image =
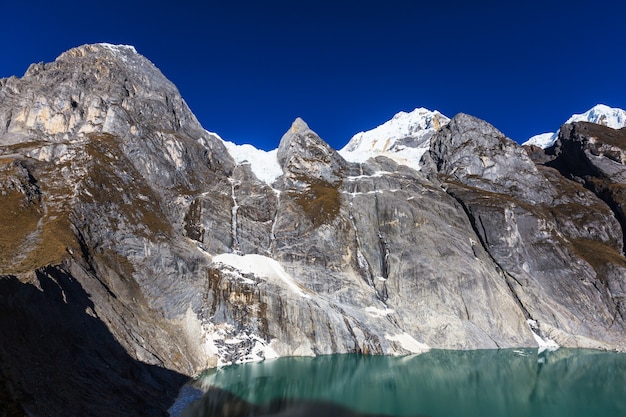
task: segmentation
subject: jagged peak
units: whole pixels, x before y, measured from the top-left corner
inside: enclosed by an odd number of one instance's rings
[[[149,80],[156,81],[155,88],[159,89],[166,85],[168,89],[176,89],[174,85],[170,82],[150,60],[138,53],[134,46],[128,45],[115,45],[107,43],[97,43],[93,44],[86,44],[72,48],[62,53],[51,63],[43,63],[31,64],[23,76],[28,77],[40,77],[44,71],[51,69],[82,74],[98,74],[98,77],[111,78],[127,78],[142,82]]]
[[[299,117],[295,119],[290,128],[281,138],[277,151],[278,158],[279,162],[283,161],[287,156],[287,154],[294,151],[299,152],[297,148],[303,148],[312,146],[321,146],[330,148],[315,132],[311,130],[307,124],[302,118]]]
[[[107,65],[112,71],[108,71],[114,76],[120,71],[125,74],[123,78],[127,78],[142,82],[149,81],[156,82],[155,89],[160,89],[167,85],[167,88],[177,90],[175,87],[148,58],[137,52],[136,47],[129,45],[117,45],[106,43],[97,43],[93,44],[85,44],[71,49],[63,53],[56,58],[53,65],[68,65],[75,66],[78,71],[88,72],[97,71]]]
[[[517,144],[488,122],[471,115],[460,113],[452,118],[449,124],[433,136],[430,142],[430,150],[422,160],[424,172],[431,178],[434,173],[452,176],[466,185],[490,192],[506,189],[508,194],[529,201],[547,203],[552,200],[554,190],[549,188],[544,177],[538,173],[537,168],[524,150]]]
[[[293,176],[299,181],[303,178],[312,178],[329,183],[335,183],[340,181],[340,174],[345,164],[343,158],[327,143],[314,132],[308,126],[301,118],[297,118],[292,124],[291,128],[282,137],[276,154],[278,163],[287,177]]]
[[[197,120],[185,103],[175,85],[165,77],[159,69],[132,46],[100,43],[77,46],[59,55],[54,62],[32,64],[21,79],[16,80],[20,85],[20,89],[30,91],[38,104],[34,105],[27,100],[14,104],[12,112],[23,116],[12,118],[3,131],[15,134],[38,130],[56,140],[63,140],[65,134],[80,135],[95,132],[107,132],[121,137],[141,135],[148,125],[160,131],[176,131],[183,130],[189,133],[201,134],[202,130]]]
[[[300,133],[311,130],[308,125],[302,118],[298,117],[297,117],[292,124],[289,132],[292,133]]]

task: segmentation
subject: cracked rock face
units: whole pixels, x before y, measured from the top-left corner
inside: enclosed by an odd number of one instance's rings
[[[490,259],[494,262],[528,320],[539,322],[543,334],[562,346],[623,348],[624,335],[621,286],[624,281],[623,232],[611,208],[593,193],[546,165],[535,166],[516,144],[480,120],[464,115],[458,115],[431,141],[431,150],[423,162],[425,171],[442,183],[442,187],[461,204]],[[616,271],[614,279],[621,284],[610,284],[605,270]],[[601,262],[593,258],[604,255]],[[493,172],[497,173],[496,180],[492,180]],[[484,160],[493,161],[484,165]]]
[[[552,345],[623,349],[626,344],[624,326],[626,260],[624,256],[623,150],[616,131],[580,125],[562,128],[556,149],[532,157],[488,123],[462,114],[436,130],[418,171],[382,156],[357,163],[347,161],[298,118],[281,140],[276,155],[283,174],[269,184],[257,178],[250,163],[236,163],[219,137],[202,129],[174,86],[146,59],[129,47],[100,44],[78,47],[63,54],[53,63],[32,65],[22,78],[0,79],[0,285],[10,285],[13,296],[0,295],[2,317],[21,317],[44,322],[45,316],[73,314],[53,346],[82,343],[102,357],[113,355],[127,368],[123,375],[87,354],[83,360],[106,374],[111,387],[126,386],[129,375],[152,375],[154,384],[144,398],[172,399],[181,375],[195,375],[207,366],[279,356],[358,352],[370,354],[409,354],[436,348],[466,349]],[[31,359],[7,345],[17,330],[7,321],[0,321],[0,375],[26,407],[36,409],[42,400],[32,391],[37,372],[17,374]],[[95,348],[85,335],[95,328],[108,342]],[[34,295],[51,301],[48,309],[27,307]],[[141,408],[141,398],[125,401],[129,416]],[[35,333],[19,335],[22,344],[37,343]],[[97,405],[84,404],[89,415],[98,415]],[[77,371],[68,366],[64,372],[71,379]]]

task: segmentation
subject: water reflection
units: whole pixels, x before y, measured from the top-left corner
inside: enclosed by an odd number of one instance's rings
[[[285,398],[278,398],[266,403],[258,405],[246,401],[227,391],[218,388],[212,387],[197,401],[193,403],[183,412],[182,417],[259,417],[263,416],[268,417],[272,416],[277,417],[353,417],[389,417],[388,415],[364,413],[357,412],[349,408],[333,402]]]
[[[454,351],[435,350],[422,355],[403,357],[346,355],[335,355],[310,358],[283,358],[264,362],[227,367],[206,372],[198,381],[204,390],[219,389],[240,401],[252,404],[247,415],[272,415],[268,408],[272,400],[292,404],[303,404],[293,400],[306,400],[306,404],[314,408],[312,401],[320,401],[319,406],[331,404],[349,409],[354,413],[400,416],[510,416],[517,417],[566,416],[570,417],[595,415],[610,416],[626,416],[626,354],[586,350],[563,349],[553,352],[539,352],[531,349],[506,350]],[[273,410],[281,415],[307,415]],[[216,403],[219,399],[213,398],[205,401]]]

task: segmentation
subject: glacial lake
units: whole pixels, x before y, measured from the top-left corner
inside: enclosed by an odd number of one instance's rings
[[[536,349],[504,349],[496,350],[460,351],[436,350],[420,355],[401,357],[349,355],[336,355],[301,358],[284,358],[224,367],[207,371],[193,384],[208,392],[184,411],[183,416],[227,416],[279,415],[283,416],[348,415],[372,415],[442,417],[529,417],[626,416],[626,354],[582,349],[562,349],[540,352]]]

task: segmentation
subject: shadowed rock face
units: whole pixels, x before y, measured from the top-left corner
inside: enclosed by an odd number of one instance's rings
[[[36,271],[31,284],[22,283],[14,277],[0,278],[0,336],[3,342],[0,346],[0,371],[9,381],[12,389],[30,415],[75,415],[108,416],[167,415],[164,411],[177,395],[177,388],[188,379],[181,374],[137,361],[126,352],[95,313],[92,301],[78,282],[65,269],[49,267]]]
[[[626,225],[626,170],[623,165],[626,160],[626,129],[615,130],[604,126],[583,122],[563,126],[556,144],[549,152],[551,159],[544,164],[555,168],[566,178],[581,185],[592,192],[610,208],[619,224],[622,232],[622,240],[613,243],[609,248],[596,245],[595,241],[585,241],[580,244],[578,250],[579,255],[592,265],[598,277],[609,290],[619,313],[622,319],[626,317],[626,287],[624,277],[626,265],[623,258],[624,246],[624,232]],[[621,230],[616,225],[614,230]],[[621,237],[617,233],[615,238]]]
[[[111,390],[124,391],[131,380],[147,388],[146,403],[160,389],[167,393],[179,386],[178,375],[194,375],[208,366],[274,356],[356,352],[379,354],[408,354],[431,348],[475,349],[550,344],[618,349],[625,346],[623,314],[626,262],[623,256],[621,152],[612,130],[569,137],[563,127],[558,153],[532,156],[487,123],[461,113],[433,135],[420,172],[383,157],[349,164],[299,118],[281,140],[276,155],[283,174],[270,184],[258,180],[249,163],[236,164],[219,137],[203,130],[174,87],[151,63],[128,46],[86,45],[66,52],[53,63],[33,65],[22,78],[0,79],[0,283],[21,296],[50,301],[68,323],[49,337],[58,346],[83,346],[75,328],[96,328],[108,342],[84,357],[85,385],[105,371]],[[72,368],[36,368],[28,346],[38,344],[40,327],[20,336],[22,349],[13,349],[9,337],[0,339],[5,384],[11,384],[26,406],[38,411],[52,393],[16,376],[18,367],[29,368],[28,374],[59,372],[58,386],[73,393]],[[46,316],[48,311],[5,300],[11,307],[2,317],[5,327],[11,314]],[[106,369],[111,354],[125,366]],[[584,165],[573,162],[582,155],[591,161]],[[129,410],[142,401],[130,396]],[[169,396],[152,404],[160,410]],[[66,294],[83,291],[74,299]]]

